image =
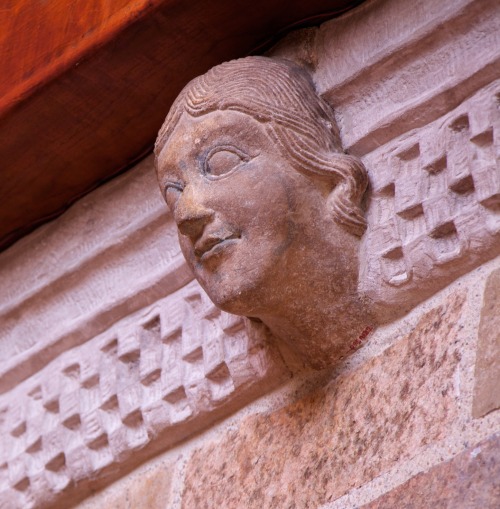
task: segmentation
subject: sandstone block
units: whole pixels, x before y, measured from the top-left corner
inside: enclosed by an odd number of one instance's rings
[[[104,507],[111,509],[163,509],[171,506],[172,500],[172,477],[174,469],[171,465],[162,462],[153,466],[149,470],[131,475],[123,481],[116,484],[88,499],[78,506],[79,509],[96,509]]]
[[[496,270],[490,276],[487,282],[484,294],[478,338],[475,372],[475,382],[472,413],[474,418],[479,418],[496,409],[500,408],[500,270]]]
[[[359,509],[383,509],[400,507],[407,509],[426,509],[430,507],[434,509],[483,509],[500,507],[500,437],[495,435],[475,446],[464,451],[451,460],[438,465],[423,473],[419,474],[395,489],[372,502]]]
[[[457,293],[442,305],[423,316],[414,331],[352,373],[339,377],[328,386],[305,398],[269,414],[249,417],[234,431],[229,431],[218,443],[209,443],[196,450],[188,463],[182,508],[247,508],[278,507],[313,508],[339,497],[354,487],[359,486],[391,467],[398,460],[410,458],[427,445],[446,436],[448,426],[457,417],[457,399],[453,387],[453,376],[460,360],[459,321],[464,298]]]

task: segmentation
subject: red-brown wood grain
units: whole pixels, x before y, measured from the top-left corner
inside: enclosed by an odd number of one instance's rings
[[[152,1],[140,0],[81,0],[73,2],[57,1],[10,0],[4,8],[0,20],[1,73],[0,78],[0,114],[38,87],[76,62],[89,51],[108,41],[120,30],[137,19],[151,11],[156,4],[160,4],[161,0]]]
[[[41,223],[62,212],[70,203],[107,179],[128,167],[150,151],[157,131],[174,98],[187,81],[222,61],[248,54],[297,23],[322,21],[357,4],[360,0],[294,0],[255,0],[251,2],[184,0],[4,0],[0,5],[0,247],[4,248]]]

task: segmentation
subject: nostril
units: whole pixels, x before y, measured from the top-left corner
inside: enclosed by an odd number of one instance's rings
[[[203,225],[199,221],[191,219],[184,219],[178,223],[178,228],[181,234],[191,237],[197,237],[201,232]]]
[[[203,233],[204,226],[210,222],[214,214],[212,210],[203,205],[203,196],[201,196],[199,190],[190,185],[186,185],[182,193],[177,202],[174,212],[174,218],[181,234],[190,237],[192,241],[196,241]]]
[[[181,234],[190,237],[194,241],[198,239],[202,235],[205,225],[209,223],[211,219],[212,215],[208,212],[195,215],[189,215],[188,217],[178,218],[177,223],[178,228]]]

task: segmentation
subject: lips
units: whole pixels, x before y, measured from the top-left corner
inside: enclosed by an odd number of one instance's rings
[[[195,254],[198,258],[202,259],[206,258],[212,254],[219,251],[218,247],[227,243],[232,240],[240,239],[240,234],[234,233],[225,232],[221,235],[220,233],[216,234],[205,235],[195,243]]]

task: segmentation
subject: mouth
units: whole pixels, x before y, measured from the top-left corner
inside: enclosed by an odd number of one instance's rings
[[[223,248],[233,243],[241,238],[240,234],[233,233],[226,236],[220,237],[221,236],[210,235],[205,238],[199,240],[195,245],[195,255],[201,262],[212,256],[219,253]]]

